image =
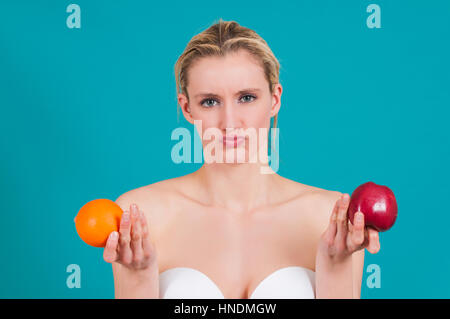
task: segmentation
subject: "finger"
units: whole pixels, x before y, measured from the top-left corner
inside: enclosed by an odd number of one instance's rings
[[[144,258],[148,258],[152,257],[153,251],[153,247],[151,242],[151,238],[149,232],[148,224],[147,223],[147,219],[143,211],[140,211],[140,216],[142,235],[142,242],[143,252]]]
[[[347,227],[349,232],[352,232],[353,230],[353,226],[351,222],[349,221],[351,220],[348,220],[348,224]]]
[[[133,255],[133,259],[136,263],[142,260],[143,254],[142,241],[141,236],[142,238],[141,229],[141,224],[139,216],[140,215],[138,209],[137,205],[133,204],[131,208],[131,218],[132,222],[131,231],[131,247]]]
[[[349,195],[345,193],[341,196],[341,197],[338,208],[337,219],[337,227],[336,242],[342,244],[346,245],[346,239],[348,231],[348,221],[347,212],[349,201]]]
[[[372,228],[369,228],[368,231],[368,237],[369,241],[367,249],[370,253],[375,254],[379,251],[380,248],[379,237],[378,231]]]
[[[124,211],[121,218],[120,226],[119,231],[120,235],[119,239],[120,259],[122,263],[127,264],[131,263],[132,257],[132,253],[130,245],[130,236],[131,220],[130,211]]]
[[[119,236],[118,232],[114,231],[113,231],[108,237],[105,248],[104,247],[103,257],[106,262],[111,263],[116,261],[118,257],[117,249],[118,245],[118,240]]]
[[[364,230],[364,240],[362,246],[363,248],[367,248],[369,244],[369,234],[368,229],[369,229],[371,228],[366,226]]]
[[[329,225],[326,232],[326,239],[329,246],[331,246],[334,242],[337,230],[337,221],[338,205],[339,199],[335,204],[333,208],[332,212],[330,216]]]
[[[364,214],[359,211],[355,213],[354,220],[354,225],[351,226],[350,236],[348,236],[349,240],[348,242],[348,246],[349,250],[353,252],[362,248],[363,246],[364,241],[365,237],[365,229]]]

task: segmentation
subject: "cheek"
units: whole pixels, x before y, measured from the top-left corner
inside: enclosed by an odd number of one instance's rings
[[[248,120],[246,121],[247,127],[252,127],[256,129],[261,128],[269,128],[270,124],[270,113],[261,107],[261,108],[254,112],[252,112],[252,114],[247,117]]]
[[[202,132],[200,132],[200,127],[196,127],[198,132],[203,134],[206,129],[211,128],[217,127],[217,120],[216,116],[218,116],[212,112],[208,113],[209,112],[194,112],[193,111],[192,116],[195,122],[197,122],[197,125],[201,125]]]
[[[254,107],[247,109],[248,113],[246,117],[248,119],[247,124],[252,127],[259,128],[270,128],[270,119],[271,119],[270,115],[271,103],[270,99],[265,98],[259,101],[260,103],[254,105]]]
[[[203,142],[203,144],[212,142],[214,138],[214,141],[218,142],[219,140],[216,139],[216,137],[221,136],[222,132],[221,131],[218,127],[217,122],[215,119],[204,119],[203,117],[201,124],[201,132],[199,126],[197,126],[197,131],[199,135],[201,135]]]

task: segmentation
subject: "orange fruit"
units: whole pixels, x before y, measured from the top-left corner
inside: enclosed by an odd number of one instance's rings
[[[110,233],[119,230],[120,220],[123,212],[120,206],[114,202],[108,199],[95,199],[85,204],[79,211],[74,220],[77,232],[83,241],[88,244],[95,247],[105,247],[107,239]]]

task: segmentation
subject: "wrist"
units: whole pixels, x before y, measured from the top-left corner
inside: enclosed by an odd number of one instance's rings
[[[318,250],[316,258],[316,263],[320,263],[323,267],[323,268],[328,269],[332,271],[337,271],[341,269],[348,269],[349,265],[353,264],[352,263],[352,256],[351,254],[339,255],[332,255],[327,251],[322,250]]]
[[[159,273],[159,268],[157,262],[153,262],[143,268],[130,268],[126,266],[122,265],[120,265],[122,269],[122,273],[128,278],[133,279],[135,279],[139,281],[149,279],[154,277],[154,275]]]

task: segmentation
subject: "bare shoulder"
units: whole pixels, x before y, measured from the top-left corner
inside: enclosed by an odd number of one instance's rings
[[[342,195],[342,193],[338,191],[332,190],[320,189],[320,188],[315,192],[314,193],[314,198],[315,202],[318,206],[318,207],[323,208],[328,212],[325,217],[329,217],[334,206],[336,202]]]
[[[120,195],[115,201],[123,210],[129,210],[131,204],[135,203],[139,206],[145,205],[145,203],[150,203],[157,204],[164,200],[165,190],[163,186],[166,184],[166,181],[162,181],[152,184],[136,188],[128,191]]]
[[[313,186],[304,184],[288,179],[282,178],[282,184],[286,185],[282,188],[284,192],[292,194],[290,197],[296,207],[302,207],[302,213],[305,212],[317,232],[322,233],[328,225],[331,213],[336,202],[342,194],[341,192],[333,190],[329,190]]]
[[[130,190],[122,194],[116,199],[116,203],[117,203],[123,208],[129,208],[129,206],[133,201],[137,204],[142,203],[142,204],[149,203],[156,205],[170,201],[175,195],[180,194],[186,179],[187,175],[182,176],[160,181],[147,185],[139,187],[135,189]]]
[[[157,182],[130,190],[120,195],[115,201],[123,210],[130,210],[130,206],[134,203],[142,210],[147,218],[149,229],[154,233],[158,233],[164,229],[165,225],[168,225],[171,217],[172,206],[174,205],[178,192],[182,178],[180,176],[175,178],[169,179]]]
[[[332,202],[333,204],[340,197],[342,193],[338,191],[324,189],[310,185],[303,184],[290,179],[286,178],[280,176],[279,180],[282,182],[278,184],[284,185],[280,188],[283,193],[293,195],[293,198],[300,200],[306,199],[308,202],[313,201],[314,205],[327,206]]]
[[[311,216],[314,220],[314,225],[316,225],[318,234],[322,234],[326,229],[328,227],[331,215],[332,212],[337,200],[342,196],[341,192],[333,190],[329,190],[318,188],[311,195],[311,207],[314,207],[313,215],[312,213]]]

